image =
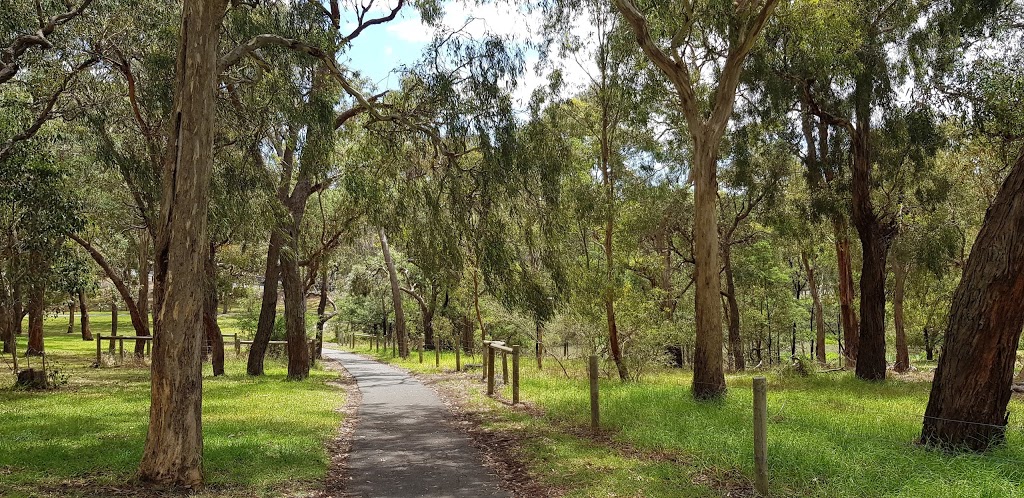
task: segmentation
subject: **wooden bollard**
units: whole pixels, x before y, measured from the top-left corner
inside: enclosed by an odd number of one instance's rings
[[[487,352],[489,349],[487,341],[483,341],[482,345],[483,349],[481,352],[481,364],[482,375],[481,380],[486,382],[487,372],[487,363],[488,356]]]
[[[456,372],[461,372],[461,348],[462,350],[461,344],[456,344],[455,351],[456,368]]]
[[[766,397],[767,389],[765,377],[754,377],[753,382],[754,432],[755,489],[762,496],[768,496],[768,489],[769,485],[767,463],[767,401]]]
[[[418,345],[418,351],[419,363],[422,364],[423,362],[423,347],[424,349],[423,341],[421,341]]]
[[[513,401],[513,405],[518,404],[520,397],[519,393],[520,391],[520,372],[519,368],[520,362],[520,345],[515,345],[512,347],[513,351],[512,381]]]
[[[487,360],[486,364],[487,390],[487,395],[493,395],[494,393],[495,381],[494,370],[494,349],[488,345],[486,354]]]
[[[507,386],[509,378],[508,373],[508,367],[507,354],[503,351],[501,356],[502,356],[503,380],[503,386]]]
[[[101,358],[102,338],[103,340],[102,334],[98,333],[95,338],[96,344],[96,361],[97,367],[101,366]],[[16,353],[15,356],[16,358]]]
[[[241,350],[241,343],[239,338],[237,334],[234,337],[234,347],[236,355],[236,356],[240,356]]]
[[[598,367],[598,357],[592,354],[589,359],[590,402],[591,406],[591,429],[596,432],[599,428],[599,400]]]
[[[436,334],[435,334],[433,339],[435,355],[435,367],[439,369],[440,361],[440,350],[438,338]]]

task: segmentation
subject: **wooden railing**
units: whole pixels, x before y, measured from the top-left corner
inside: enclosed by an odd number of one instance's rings
[[[520,362],[520,346],[516,345],[509,347],[502,341],[484,341],[484,345],[486,349],[486,370],[487,392],[488,396],[493,396],[495,389],[495,358],[496,352],[501,352],[502,356],[503,384],[508,385],[509,372],[507,358],[508,353],[512,355],[512,391],[513,397],[512,401],[513,405],[518,404],[520,398],[519,394]]]

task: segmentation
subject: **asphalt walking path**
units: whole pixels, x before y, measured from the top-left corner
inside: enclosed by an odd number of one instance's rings
[[[340,362],[355,379],[362,396],[348,461],[348,486],[344,491],[351,496],[382,498],[433,497],[456,497],[507,498],[511,495],[499,487],[499,480],[483,465],[480,453],[472,446],[468,437],[450,425],[446,418],[449,412],[435,392],[401,370],[351,353],[324,348],[324,356]]]

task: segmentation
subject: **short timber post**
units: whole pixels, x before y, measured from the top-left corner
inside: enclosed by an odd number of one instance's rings
[[[101,366],[101,356],[102,338],[103,340],[102,334],[98,333],[95,338],[96,344],[96,363],[97,367]],[[16,364],[14,369],[17,370]],[[15,357],[16,359],[16,352]]]
[[[494,349],[487,345],[487,349],[486,356],[487,360],[486,364],[487,390],[487,395],[493,395],[494,393],[495,380],[494,369]]]
[[[236,355],[237,356],[235,357],[240,356],[241,347],[241,343],[239,338],[237,334],[235,334],[234,339],[234,347]]]
[[[753,384],[754,428],[755,490],[762,496],[768,496],[767,442],[767,418],[766,381],[765,377],[754,377]]]
[[[589,359],[590,400],[591,410],[591,429],[596,433],[599,428],[599,410],[598,357],[592,354]]]
[[[455,352],[456,368],[456,372],[461,372],[461,348],[462,350],[461,344],[455,344]]]
[[[520,346],[515,344],[512,348],[513,350],[513,370],[512,375],[513,405],[519,404],[520,394],[519,396],[520,388],[520,371],[519,367],[520,363]]]
[[[507,386],[509,378],[508,373],[508,368],[507,353],[503,351],[501,356],[502,356],[503,380],[503,386]]]
[[[439,367],[440,363],[440,350],[438,338],[436,333],[433,338],[434,347],[435,355],[435,367]]]

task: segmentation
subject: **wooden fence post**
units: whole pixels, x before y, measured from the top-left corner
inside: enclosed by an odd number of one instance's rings
[[[436,333],[433,338],[434,347],[435,355],[435,368],[439,367],[440,361],[440,351],[438,338]]]
[[[592,354],[589,359],[590,400],[591,408],[591,429],[596,433],[599,429],[599,408],[598,357]]]
[[[101,356],[102,338],[102,334],[97,333],[95,338],[96,342],[96,361],[97,367],[101,366]],[[15,370],[17,370],[16,361],[15,363]],[[15,353],[15,360],[16,358],[16,351]]]
[[[503,350],[502,355],[503,381],[503,386],[508,386],[508,367],[507,354]]]
[[[424,345],[422,339],[418,345],[418,355],[419,363],[422,364],[423,362],[423,351]]]
[[[241,346],[240,340],[237,334],[234,337],[234,347],[236,355],[236,356],[240,356]]]
[[[457,372],[461,372],[461,353],[462,345],[456,343],[455,348],[456,371]]]
[[[487,359],[486,371],[487,383],[487,395],[493,395],[494,393],[495,380],[494,371],[494,349],[487,345],[487,351],[486,355]]]
[[[519,393],[520,389],[520,368],[519,370],[520,362],[520,345],[515,345],[512,347],[513,351],[512,381],[513,401],[513,405],[518,404],[520,397]]]
[[[762,496],[768,496],[767,441],[767,404],[766,395],[767,389],[765,377],[754,377],[753,384],[754,428],[755,490]]]

